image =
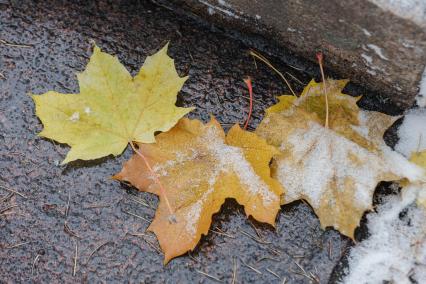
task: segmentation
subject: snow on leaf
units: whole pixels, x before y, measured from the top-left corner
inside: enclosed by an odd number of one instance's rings
[[[119,180],[128,181],[140,190],[154,193],[160,196],[160,202],[154,220],[148,229],[156,234],[161,247],[165,254],[165,264],[171,259],[194,249],[203,234],[207,234],[211,223],[212,215],[219,211],[226,198],[234,198],[239,203],[244,205],[246,214],[253,216],[256,220],[274,225],[276,215],[280,207],[280,197],[282,189],[278,182],[270,177],[269,163],[273,155],[278,154],[278,150],[270,145],[253,133],[242,130],[236,124],[226,135],[214,117],[207,125],[195,120],[183,119],[169,132],[158,134],[156,144],[139,144],[140,150],[147,158],[167,191],[167,195],[176,217],[177,223],[169,222],[169,212],[164,201],[159,193],[159,189],[139,155],[134,155],[123,167],[122,171],[114,177]]]
[[[120,155],[130,141],[149,143],[155,142],[154,133],[158,131],[167,131],[176,124],[178,120],[192,109],[175,107],[176,95],[188,77],[179,77],[174,66],[174,62],[167,54],[167,45],[156,54],[147,58],[139,73],[133,78],[117,58],[101,51],[96,47],[84,72],[77,74],[80,90],[80,94],[62,94],[50,91],[42,95],[32,95],[36,108],[36,113],[44,125],[44,130],[38,135],[71,145],[71,149],[68,153],[63,163],[79,159],[86,160],[100,158],[110,154]]]
[[[364,212],[371,208],[372,198],[377,182],[384,180],[397,180],[404,178],[415,180],[421,176],[421,170],[385,145],[382,139],[383,133],[394,122],[394,118],[375,112],[360,111],[356,104],[357,99],[340,93],[347,81],[336,81],[328,80],[327,85],[328,97],[330,109],[329,128],[324,128],[325,112],[325,104],[320,85],[312,81],[299,98],[293,100],[291,104],[285,101],[285,105],[275,106],[273,110],[268,110],[265,118],[256,130],[257,134],[266,139],[268,143],[280,148],[281,154],[276,156],[272,168],[273,177],[278,179],[284,188],[285,192],[282,202],[287,203],[300,199],[306,199],[314,209],[323,227],[332,226],[351,238]]]

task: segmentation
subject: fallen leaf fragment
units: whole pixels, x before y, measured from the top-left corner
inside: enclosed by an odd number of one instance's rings
[[[410,161],[417,165],[421,167],[425,170],[425,173],[420,182],[412,183],[413,184],[408,183],[408,189],[409,191],[412,187],[413,188],[417,191],[418,191],[417,199],[416,201],[419,206],[424,206],[422,207],[426,209],[426,151],[423,151],[419,152],[413,152],[410,158]]]
[[[382,139],[384,131],[397,119],[377,112],[360,111],[356,104],[357,99],[340,93],[347,81],[338,81],[328,80],[327,85],[329,109],[329,128],[323,127],[325,116],[325,104],[320,85],[312,81],[299,98],[290,97],[289,99],[282,97],[279,104],[268,110],[266,116],[255,132],[267,140],[270,144],[280,148],[281,154],[276,156],[272,168],[273,177],[278,179],[285,191],[282,203],[288,203],[300,199],[306,199],[315,210],[323,227],[332,226],[343,234],[353,238],[354,231],[365,211],[371,209],[374,190],[379,181],[406,178],[413,180],[418,179],[422,173],[420,169],[386,146]]]
[[[418,189],[417,204],[426,208],[426,122],[426,109],[422,108],[409,110],[405,115],[402,123],[398,129],[398,134],[399,140],[395,148],[399,152],[406,157],[410,159],[410,161],[424,169],[424,175],[420,181],[414,183],[404,180],[400,183],[404,188],[405,191],[414,188],[414,190]]]
[[[282,189],[278,182],[270,177],[269,163],[273,155],[278,154],[278,150],[253,133],[242,130],[238,125],[233,126],[226,137],[224,132],[218,122],[213,118],[207,125],[197,120],[190,120],[185,118],[180,120],[178,124],[168,132],[159,134],[155,144],[139,144],[140,150],[149,161],[167,191],[167,195],[176,217],[177,223],[169,222],[169,214],[164,201],[159,193],[158,184],[154,183],[145,165],[139,156],[135,155],[124,165],[122,171],[114,178],[129,182],[142,191],[150,192],[160,196],[160,202],[154,220],[148,229],[156,234],[161,247],[165,254],[165,264],[171,259],[194,249],[200,239],[202,234],[207,235],[211,223],[212,215],[219,211],[226,198],[233,198],[244,206],[246,214],[261,222],[265,222],[274,225],[276,215],[280,207],[280,197]]]
[[[115,57],[103,52],[96,46],[84,72],[77,74],[80,90],[80,94],[62,94],[50,91],[42,95],[32,95],[36,108],[36,113],[44,125],[44,130],[38,135],[71,145],[71,149],[62,164],[79,159],[86,160],[100,158],[111,154],[120,155],[130,141],[149,143],[155,142],[154,133],[158,131],[167,131],[176,124],[178,120],[193,109],[176,107],[176,95],[188,77],[179,77],[174,66],[174,62],[167,54],[167,45],[154,55],[147,58],[139,73],[133,78],[123,65]]]
[[[423,152],[416,152],[411,155],[410,160],[412,162],[416,164],[425,169],[426,169],[426,151],[421,151]]]
[[[421,151],[423,152],[417,152],[413,153],[410,159],[410,161],[416,164],[421,167],[425,170],[425,174],[423,177],[421,182],[413,183],[415,184],[411,184],[407,187],[413,187],[418,189],[417,204],[423,206],[426,210],[426,151]]]

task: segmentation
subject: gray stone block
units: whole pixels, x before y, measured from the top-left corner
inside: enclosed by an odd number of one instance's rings
[[[412,0],[404,1],[370,0],[349,0],[345,1],[333,0],[306,1],[294,0],[175,0],[166,1],[176,4],[219,25],[264,36],[275,41],[280,45],[305,58],[315,60],[315,53],[320,50],[324,53],[327,67],[334,71],[339,75],[378,93],[400,108],[405,109],[413,105],[419,89],[419,84],[426,65],[426,2]]]

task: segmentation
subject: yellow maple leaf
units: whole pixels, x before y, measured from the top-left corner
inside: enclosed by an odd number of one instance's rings
[[[324,127],[325,113],[325,103],[320,84],[313,81],[306,87],[302,95],[298,98],[287,99],[281,98],[280,103],[267,111],[267,115],[256,130],[257,134],[267,140],[270,144],[280,148],[281,154],[276,156],[272,168],[273,177],[278,179],[284,188],[283,203],[288,203],[302,198],[309,202],[319,217],[322,227],[332,226],[351,238],[364,212],[371,208],[373,193],[378,182],[384,180],[398,180],[405,177],[415,180],[421,176],[421,170],[387,147],[382,140],[383,132],[397,119],[377,112],[360,111],[356,104],[357,99],[340,93],[347,81],[338,81],[328,80],[327,87],[329,106],[329,128]]]
[[[191,120],[184,118],[173,128],[169,132],[158,134],[156,144],[139,144],[140,149],[167,190],[167,195],[176,218],[177,222],[169,222],[170,213],[159,191],[158,183],[155,183],[140,156],[135,155],[124,165],[122,171],[114,178],[129,182],[142,191],[154,193],[160,196],[160,201],[155,218],[148,229],[156,234],[161,247],[165,254],[165,264],[172,258],[183,254],[194,249],[203,234],[207,234],[211,223],[212,215],[219,211],[226,198],[233,198],[244,206],[246,214],[253,216],[256,220],[274,225],[276,215],[280,207],[280,197],[282,189],[278,182],[270,177],[269,162],[274,154],[278,154],[278,150],[268,144],[256,134],[242,130],[238,125],[232,127],[225,139],[225,134],[218,122],[213,118],[207,125],[197,120]]]
[[[416,152],[411,155],[410,160],[412,162],[426,169],[426,151],[419,151],[421,152]]]
[[[422,206],[426,209],[426,173],[421,181],[423,182],[419,182],[414,184],[408,184],[409,191],[411,187],[417,188],[418,192],[417,198],[416,203],[417,201],[417,205]],[[424,169],[426,170],[426,151],[421,151],[419,152],[413,152],[410,158],[410,161],[418,165]]]
[[[167,45],[154,55],[147,58],[139,73],[133,78],[123,65],[115,57],[103,52],[96,46],[85,71],[77,75],[80,88],[80,94],[62,94],[50,91],[42,95],[32,95],[36,108],[36,113],[44,125],[44,129],[39,135],[72,146],[62,164],[79,159],[86,160],[100,158],[111,154],[116,155],[121,154],[129,142],[134,141],[146,143],[155,142],[154,133],[158,131],[167,131],[176,124],[179,119],[193,109],[175,107],[176,95],[188,77],[179,77],[175,69],[173,59],[167,56]]]

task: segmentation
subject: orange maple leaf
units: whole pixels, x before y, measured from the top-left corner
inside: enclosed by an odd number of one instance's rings
[[[129,182],[142,191],[150,192],[159,195],[160,201],[154,220],[148,229],[156,234],[161,247],[165,254],[165,264],[171,259],[194,249],[203,234],[207,234],[211,223],[212,215],[219,211],[226,198],[233,198],[245,207],[245,212],[259,221],[274,225],[276,215],[280,207],[280,196],[283,191],[278,182],[270,177],[269,163],[273,155],[280,153],[276,148],[267,144],[265,140],[253,133],[242,130],[238,125],[233,126],[226,137],[224,132],[219,123],[213,118],[207,125],[197,120],[190,120],[185,118],[180,120],[178,124],[168,132],[159,134],[156,138],[157,144],[138,144],[140,149],[167,190],[167,195],[174,213],[176,222],[170,222],[170,214],[164,201],[159,192],[159,187],[139,155],[134,155],[114,178]]]

